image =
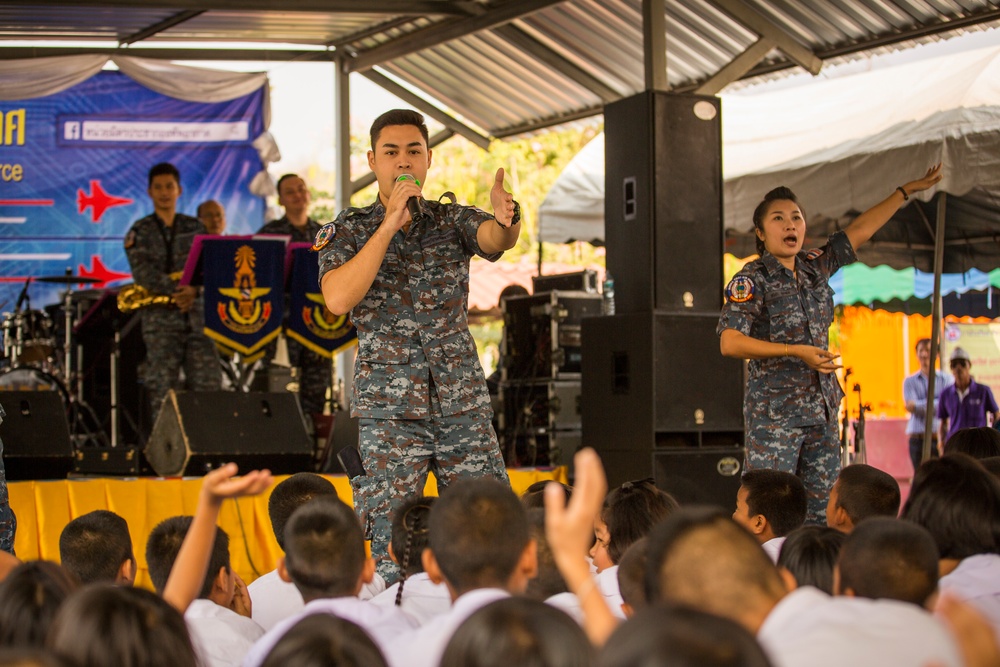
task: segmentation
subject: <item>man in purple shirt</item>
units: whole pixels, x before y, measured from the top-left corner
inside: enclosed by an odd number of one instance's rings
[[[971,375],[971,360],[967,352],[962,347],[956,347],[950,356],[950,367],[955,380],[954,384],[942,390],[938,406],[937,415],[941,422],[939,429],[939,442],[943,444],[957,431],[963,428],[988,426],[987,413],[992,414],[992,422],[996,423],[1000,414],[1000,410],[989,387],[975,382]]]

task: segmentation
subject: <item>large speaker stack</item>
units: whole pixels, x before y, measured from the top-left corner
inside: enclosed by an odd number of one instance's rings
[[[614,278],[616,315],[582,320],[582,443],[600,451],[612,488],[631,479],[654,477],[658,486],[674,494],[683,503],[707,503],[733,507],[743,461],[742,363],[721,356],[715,329],[722,305],[723,247],[720,107],[718,98],[647,91],[605,107],[606,161],[605,233],[608,269]]]
[[[583,273],[553,284],[576,289],[537,291],[545,284],[535,283],[536,294],[510,297],[503,300],[504,330],[500,389],[502,410],[498,416],[498,435],[507,466],[534,465],[564,465],[570,462],[581,441],[581,326],[584,318],[600,315],[603,304],[592,275]]]

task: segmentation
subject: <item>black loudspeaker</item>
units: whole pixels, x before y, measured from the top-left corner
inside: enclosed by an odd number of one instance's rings
[[[743,445],[743,385],[741,361],[722,357],[715,331],[719,314],[675,314],[649,312],[583,319],[583,335],[581,408],[583,445],[595,448],[601,455],[613,486],[629,480],[652,477],[653,453],[666,448],[719,447],[738,449]]]
[[[180,392],[170,391],[158,415],[144,452],[153,470],[160,476],[200,476],[224,463],[236,462],[242,471],[265,468],[278,475],[312,470],[312,443],[307,433],[302,413],[294,395],[289,393],[245,393],[218,391],[202,392]]]
[[[6,413],[0,428],[0,438],[3,442],[3,458],[7,480],[65,479],[72,465],[72,447],[65,405],[59,393],[54,391],[2,391],[0,395],[0,401]]]
[[[692,504],[715,505],[729,511],[734,510],[739,489],[745,450],[741,447],[716,447],[688,448],[660,449],[653,454],[653,475],[657,487],[668,492],[684,505]]]
[[[619,314],[658,310],[677,312],[719,312],[722,305],[723,247],[720,100],[714,97],[647,91],[605,106],[606,161],[605,230],[608,269],[614,277],[616,310]]]

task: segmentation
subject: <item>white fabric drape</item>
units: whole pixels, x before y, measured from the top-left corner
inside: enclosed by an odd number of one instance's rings
[[[18,60],[0,61],[0,101],[29,99],[56,94],[86,80],[99,72],[109,60],[108,56],[98,55],[65,56]]]

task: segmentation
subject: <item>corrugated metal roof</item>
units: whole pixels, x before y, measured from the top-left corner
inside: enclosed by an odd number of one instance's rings
[[[509,136],[600,112],[605,103],[644,89],[641,0],[376,0],[287,0],[279,9],[267,0],[84,0],[71,4],[58,0],[0,0],[0,38],[7,40],[124,40],[139,34],[138,47],[157,47],[156,56],[178,59],[210,59],[209,52],[172,49],[173,42],[243,42],[261,45],[215,56],[230,59],[327,59],[340,56],[348,70],[365,71],[374,67],[488,136]],[[771,24],[785,37],[826,62],[839,62],[858,53],[904,48],[959,32],[1000,25],[1000,6],[993,0],[666,0],[667,83],[672,89],[693,90],[762,38],[759,31],[729,13],[748,9]],[[773,47],[746,76],[771,76],[797,66],[784,51]],[[0,45],[0,58],[53,55],[60,50],[11,48]],[[280,54],[266,50],[266,44],[283,44]]]

